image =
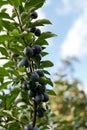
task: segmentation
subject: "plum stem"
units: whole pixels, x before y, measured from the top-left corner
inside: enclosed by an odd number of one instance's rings
[[[37,104],[34,100],[34,114],[33,121],[33,125],[31,126],[35,127],[36,121],[36,116],[37,108]]]

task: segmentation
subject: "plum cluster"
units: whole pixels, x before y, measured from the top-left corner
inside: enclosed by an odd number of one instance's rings
[[[19,62],[19,66],[25,66],[25,68],[30,68],[30,73],[28,77],[29,79],[29,81],[25,80],[23,82],[22,86],[26,91],[27,89],[27,93],[28,95],[34,103],[35,103],[37,107],[36,108],[36,116],[40,118],[44,116],[44,112],[47,110],[43,109],[42,104],[45,103],[46,103],[46,107],[47,107],[47,103],[49,99],[49,97],[47,93],[46,92],[46,86],[44,82],[43,83],[41,79],[44,78],[46,78],[44,74],[43,70],[37,69],[39,68],[35,69],[34,67],[32,63],[32,62],[36,64],[35,59],[34,61],[35,57],[37,60],[38,58],[40,62],[41,58],[41,54],[42,48],[40,45],[33,43],[31,45],[27,45],[24,49],[23,54],[24,54],[24,58]],[[33,27],[29,29],[28,28],[27,33],[33,32],[31,33],[35,33],[33,34],[38,37],[41,35],[41,32],[39,28]],[[25,124],[24,130],[39,130],[39,128],[31,126],[32,125],[28,124],[26,126]],[[31,14],[31,18],[34,19],[36,19],[38,16],[36,12],[32,12]]]
[[[41,46],[39,45],[35,45],[31,47],[29,46],[25,47],[24,50],[24,55],[27,57],[25,57],[19,62],[19,66],[25,66],[26,68],[30,66],[30,62],[29,59],[32,58],[39,58],[40,61],[41,59],[41,54],[40,54],[42,50]]]
[[[48,102],[49,98],[49,96],[46,92],[46,88],[45,84],[40,81],[41,77],[44,77],[44,74],[42,70],[39,70],[32,72],[30,76],[30,81],[28,84],[27,81],[24,81],[23,86],[24,89],[28,91],[28,94],[30,98],[34,101],[35,101],[35,102],[37,105],[37,116],[39,117],[43,117],[44,115],[45,110],[41,107],[41,104],[44,102]]]
[[[30,124],[26,124],[28,125],[25,125],[24,130],[40,130],[40,129],[36,127],[32,127]]]

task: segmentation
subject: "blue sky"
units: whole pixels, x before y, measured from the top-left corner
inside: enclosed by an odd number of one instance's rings
[[[50,71],[52,75],[56,72],[57,72],[60,61],[62,58],[66,58],[68,56],[74,56],[78,58],[79,58],[80,62],[76,64],[75,63],[75,67],[76,73],[75,71],[75,76],[82,81],[85,85],[85,87],[87,83],[86,78],[87,80],[87,74],[86,70],[87,64],[87,27],[87,0],[54,0],[47,0],[46,4],[40,9],[39,13],[40,17],[44,17],[50,19],[53,24],[53,25],[44,27],[44,30],[49,30],[57,34],[58,36],[49,40],[50,45],[49,46],[47,49],[48,53],[49,51],[49,56],[45,57],[53,61],[54,65],[54,67],[50,69]]]
[[[51,31],[59,36],[53,38],[49,40],[49,45],[47,48],[48,53],[49,51],[49,55],[45,58],[53,61],[54,65],[55,66],[48,70],[51,72],[51,76],[54,77],[54,73],[57,72],[60,61],[62,58],[66,58],[68,56],[74,56],[78,58],[79,58],[80,62],[76,64],[75,65],[75,76],[83,82],[86,87],[87,83],[87,74],[86,70],[87,64],[87,0],[47,0],[45,5],[40,9],[38,11],[39,18],[45,18],[49,19],[52,23],[54,25],[48,25],[43,27],[42,30],[43,31]],[[8,12],[10,12],[10,8],[8,8]]]

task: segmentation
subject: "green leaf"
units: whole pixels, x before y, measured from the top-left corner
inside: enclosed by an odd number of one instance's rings
[[[0,14],[0,18],[11,19],[11,20],[13,19],[9,16],[10,15],[4,12],[1,12]]]
[[[18,122],[14,122],[10,124],[9,123],[8,130],[16,130],[20,129],[20,126]]]
[[[11,92],[6,99],[6,107],[8,110],[11,106],[12,108],[12,104],[17,97],[20,91],[20,88],[14,88]]]
[[[39,38],[38,38],[35,43],[36,44],[43,46],[44,45],[48,45],[48,42],[46,40]]]
[[[42,57],[43,57],[49,54],[50,53],[45,52],[41,52]]]
[[[5,56],[8,57],[8,55],[7,51],[4,47],[0,47],[0,53]]]
[[[11,82],[12,81],[6,81],[8,82],[4,82],[0,87],[0,90],[5,89],[6,89]]]
[[[20,6],[21,2],[20,4],[20,0],[6,0],[10,3],[9,4],[17,6]]]
[[[48,84],[53,87],[53,83],[50,78],[45,77],[41,77],[39,80],[39,82],[46,85],[47,84]]]
[[[30,27],[35,26],[43,26],[45,24],[52,24],[49,20],[45,19],[40,19],[30,24]]]
[[[13,37],[12,36],[4,35],[0,35],[0,43],[10,40],[12,40]]]
[[[47,70],[43,70],[45,74],[50,75],[50,74]]]
[[[48,84],[53,87],[53,83],[50,78],[46,78],[46,80],[47,84]]]
[[[9,3],[6,1],[0,0],[0,7],[7,4]]]
[[[40,35],[39,39],[46,39],[57,36],[58,35],[56,35],[51,32],[44,32]]]
[[[11,67],[15,64],[11,61],[9,61],[3,65],[3,67],[7,68],[10,67]]]
[[[46,90],[47,94],[51,95],[55,95],[57,94],[53,91],[55,90],[48,89]]]
[[[27,2],[26,1],[25,8],[29,10],[30,8],[35,7],[35,9],[37,9],[41,7],[42,7],[46,0],[31,0]]]
[[[9,74],[8,69],[7,71],[4,67],[0,67],[0,77],[3,76],[9,76]]]
[[[40,68],[45,68],[54,66],[54,65],[51,61],[47,60],[45,61],[41,61]]]

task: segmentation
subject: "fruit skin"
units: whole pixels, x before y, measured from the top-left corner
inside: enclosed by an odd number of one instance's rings
[[[40,36],[41,34],[41,30],[37,28],[36,29],[36,30],[34,34],[37,36]]]
[[[43,110],[37,110],[37,115],[40,119],[41,118],[45,115],[44,114]]]
[[[26,68],[29,67],[30,64],[27,58],[23,58],[19,63],[19,66],[25,66]]]
[[[32,97],[30,98],[35,97],[35,93],[34,92],[30,90],[31,91],[28,91],[29,98],[30,97]]]
[[[28,81],[24,81],[23,85],[21,86],[26,90],[30,90],[30,87],[28,83],[26,82]]]
[[[39,65],[40,60],[41,62],[42,56],[41,54],[36,54],[38,55],[35,55],[34,59],[35,57],[35,59],[38,63]]]
[[[38,94],[40,95],[36,95],[34,100],[36,100],[34,101],[38,104],[42,102],[43,102],[44,98],[43,94]]]
[[[79,124],[75,124],[75,128],[77,129],[81,126]]]
[[[28,124],[24,126],[24,130],[32,130],[32,126]]]
[[[43,95],[44,97],[43,102],[47,102],[49,99],[49,95],[45,93]]]
[[[40,45],[36,45],[32,47],[34,54],[39,54],[42,50],[41,46]]]
[[[33,27],[27,30],[28,34],[30,32],[35,33],[36,29],[37,28]]]
[[[27,46],[24,50],[24,54],[28,57],[32,57],[33,55],[33,49],[32,48],[28,46],[28,48]]]
[[[39,80],[39,76],[37,72],[33,72],[30,77],[30,80],[35,82]]]
[[[16,58],[20,55],[19,54],[13,53],[12,56],[12,58]]]
[[[41,77],[43,77],[44,76],[44,72],[41,70],[37,70],[38,75]]]
[[[39,128],[35,127],[31,130],[41,130]]]
[[[39,94],[41,94],[45,93],[46,87],[44,86],[46,85],[38,84],[37,89],[37,93]]]
[[[35,19],[39,16],[38,15],[37,12],[32,12],[31,15],[32,18]]]

